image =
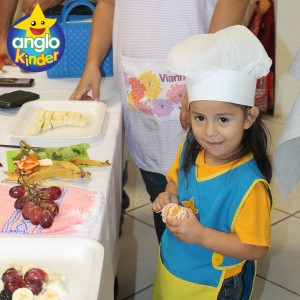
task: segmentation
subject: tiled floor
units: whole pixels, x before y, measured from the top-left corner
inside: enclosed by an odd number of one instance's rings
[[[151,299],[152,284],[154,280],[158,245],[155,233],[150,202],[149,197],[145,189],[144,184],[136,167],[131,160],[129,163],[129,179],[125,188],[129,195],[131,200],[130,206],[126,213],[123,228],[123,234],[120,240],[120,258],[118,271],[119,289],[118,300],[132,299],[139,300],[144,300]],[[274,207],[272,215],[272,246],[269,251],[267,256],[259,262],[256,283],[252,300],[300,300],[300,236],[299,232],[300,228],[300,184],[284,199],[281,194],[276,183],[276,177],[274,176],[272,187],[274,198]],[[284,124],[281,120],[268,116],[265,121],[272,135],[272,144],[271,153],[273,152],[281,133]]]

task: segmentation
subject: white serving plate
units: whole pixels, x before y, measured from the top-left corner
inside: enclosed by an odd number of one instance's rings
[[[14,237],[0,236],[0,269],[4,268],[10,264],[14,263],[23,265],[31,264],[35,264],[39,267],[48,269],[52,273],[60,274],[66,276],[66,285],[68,293],[60,299],[65,300],[81,300],[85,299],[92,300],[97,300],[103,264],[104,250],[103,246],[95,240],[89,238],[71,237],[24,237],[16,236]]]
[[[8,128],[7,132],[17,138],[24,139],[28,142],[39,140],[39,142],[48,140],[56,141],[61,140],[66,141],[70,139],[78,138],[87,140],[93,138],[101,133],[106,113],[107,106],[105,103],[97,101],[73,101],[65,100],[61,101],[59,100],[53,101],[35,100],[24,104],[19,110]],[[36,135],[30,135],[29,130],[36,121],[34,117],[34,111],[38,109],[68,111],[79,112],[85,116],[88,122],[87,127],[78,127],[68,126],[51,129]]]

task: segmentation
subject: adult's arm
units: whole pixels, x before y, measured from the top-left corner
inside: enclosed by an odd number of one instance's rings
[[[114,16],[114,8],[115,0],[99,0],[96,6],[92,22],[92,28],[85,69],[77,87],[70,97],[71,100],[89,99],[96,100],[100,98],[100,88],[101,76],[99,68],[109,49],[112,43],[113,20]],[[91,89],[92,93],[92,97],[88,97],[87,94]]]
[[[38,2],[40,6],[42,11],[46,11],[46,10],[62,3],[64,1],[62,0],[39,0]],[[23,0],[22,7],[22,11],[27,15],[31,14],[35,6],[36,0]]]
[[[233,25],[242,24],[245,16],[246,11],[248,7],[250,0],[219,0],[215,8],[210,25],[209,32],[212,33],[225,28]]]
[[[16,9],[18,2],[18,0],[0,0],[0,54],[2,54],[4,58],[4,63],[7,64],[13,64],[13,62],[8,54],[6,41],[7,35],[10,29]]]

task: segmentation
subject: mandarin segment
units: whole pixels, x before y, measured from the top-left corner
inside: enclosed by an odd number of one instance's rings
[[[186,209],[183,207],[177,204],[173,203],[168,203],[170,204],[165,205],[163,209],[162,210],[162,216],[163,222],[166,222],[166,219],[169,217],[173,218],[177,220],[180,220],[188,218],[188,214]]]

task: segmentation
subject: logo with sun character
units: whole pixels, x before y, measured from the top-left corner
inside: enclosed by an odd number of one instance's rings
[[[7,46],[10,56],[17,66],[26,71],[37,72],[48,70],[52,67],[59,61],[63,54],[65,46],[65,41],[64,34],[61,28],[54,18],[46,18],[43,13],[38,3],[37,3],[31,15],[20,18],[12,27],[9,32],[7,40]]]

